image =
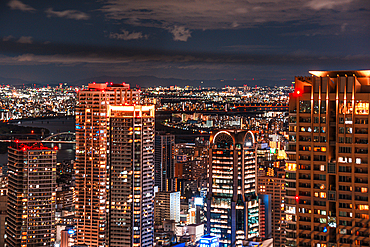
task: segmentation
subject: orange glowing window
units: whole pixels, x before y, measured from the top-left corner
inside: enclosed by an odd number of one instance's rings
[[[358,209],[361,210],[369,210],[369,205],[358,205]]]
[[[297,167],[295,163],[288,163],[287,166],[287,170],[290,171],[296,171],[296,167]]]
[[[355,114],[362,115],[369,114],[369,102],[363,101],[357,101],[355,105]]]

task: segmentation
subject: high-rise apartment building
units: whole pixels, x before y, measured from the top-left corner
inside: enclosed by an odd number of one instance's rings
[[[140,105],[136,105],[114,106],[110,105],[107,110],[109,121],[108,169],[109,173],[108,177],[107,226],[107,245],[111,247],[130,246],[134,246],[146,247],[153,246],[154,230],[154,120],[155,109],[153,105],[144,106]]]
[[[171,191],[175,190],[174,182],[175,168],[175,136],[168,133],[165,134],[157,132],[155,136],[155,186],[158,186],[159,191]]]
[[[105,245],[106,235],[106,224],[107,220],[106,216],[107,184],[107,157],[108,153],[109,121],[108,108],[111,106],[119,106],[138,103],[139,99],[139,92],[131,89],[128,84],[98,83],[90,83],[87,89],[78,92],[78,101],[76,109],[76,160],[75,164],[76,180],[76,210],[77,232],[77,244],[85,244],[91,247],[96,246],[100,247]]]
[[[256,194],[256,143],[254,135],[251,131],[237,130],[226,130],[224,131],[219,131],[211,135],[210,144],[208,174],[207,213],[207,233],[220,238],[220,247],[233,246],[242,246],[243,240],[258,236],[258,202]]]
[[[56,186],[56,151],[43,146],[39,143],[18,143],[12,143],[8,150],[8,162],[9,166],[8,175],[8,193],[7,218],[5,246],[9,247],[54,246],[55,240],[55,200],[56,194],[55,190]]]
[[[280,172],[271,176],[258,176],[258,182],[257,180],[258,188],[258,196],[266,194],[271,196],[270,200],[271,212],[268,212],[271,219],[271,235],[267,234],[263,237],[268,238],[273,238],[274,246],[285,246],[285,225],[286,227],[285,218],[285,210],[284,206],[285,198],[285,176]]]
[[[295,185],[296,193],[296,246],[330,247],[335,246],[369,246],[370,242],[369,235],[369,151],[369,123],[370,81],[370,71],[313,71],[311,77],[295,77],[295,92],[290,96],[289,116],[290,120],[289,127],[290,140],[289,145],[289,159],[291,164],[287,170],[288,188]],[[296,173],[296,182],[290,181]]]

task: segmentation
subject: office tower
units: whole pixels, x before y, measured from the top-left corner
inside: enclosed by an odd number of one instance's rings
[[[175,155],[175,136],[168,133],[165,134],[157,132],[155,138],[155,186],[158,186],[159,191],[174,191],[175,189],[174,183],[175,163],[174,157]]]
[[[220,238],[220,247],[233,246],[241,246],[243,240],[253,237],[258,236],[258,201],[256,195],[256,143],[254,135],[251,131],[237,130],[227,130],[223,131],[219,131],[211,135],[210,142],[208,176],[207,213],[207,233]]]
[[[7,223],[5,246],[9,247],[54,246],[55,240],[55,198],[56,176],[56,151],[43,146],[39,143],[29,144],[31,143],[12,143],[8,150],[8,161],[9,167],[8,176],[9,186],[8,190]]]
[[[295,77],[295,92],[291,95],[289,108],[290,114],[289,134],[291,140],[289,149],[296,151],[290,153],[290,160],[296,159],[296,173],[297,231],[297,246],[315,246],[319,247],[332,246],[366,246],[370,245],[369,236],[369,174],[368,170],[369,154],[368,130],[370,90],[369,91],[370,71],[312,71],[310,77]]]
[[[180,222],[180,196],[181,196],[180,192],[157,192],[155,195],[154,216],[155,224],[158,225],[162,225],[163,221],[166,220],[173,220],[176,222]]]
[[[139,99],[139,92],[131,89],[128,84],[98,83],[91,83],[86,90],[79,91],[77,96],[78,100],[76,111],[76,160],[75,164],[76,182],[76,204],[77,238],[77,245],[86,244],[91,247],[96,246],[104,246],[106,237],[106,209],[107,187],[107,168],[108,130],[109,125],[108,107],[137,103]]]
[[[107,221],[108,221],[107,238],[107,245],[111,247],[128,246],[153,246],[154,230],[153,224],[154,218],[154,156],[154,119],[155,109],[153,105],[144,106],[140,105],[127,105],[125,106],[108,106],[109,130],[108,160],[109,172],[108,178],[109,182]]]
[[[285,192],[285,174],[281,172],[277,173],[272,176],[258,176],[257,180],[258,188],[258,196],[263,195],[270,195],[271,197],[269,202],[271,210],[268,214],[270,214],[271,220],[271,236],[267,231],[264,237],[267,238],[273,238],[274,246],[283,246],[285,243],[285,210],[284,206],[286,190]]]

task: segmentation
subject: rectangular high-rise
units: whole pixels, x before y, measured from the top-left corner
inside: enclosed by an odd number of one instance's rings
[[[295,92],[290,96],[289,115],[289,159],[287,173],[287,187],[295,187],[296,217],[296,246],[305,246],[329,247],[336,246],[369,246],[370,242],[369,235],[369,119],[370,87],[370,71],[311,71],[312,77],[295,77]],[[287,219],[292,219],[294,215],[287,213]],[[287,195],[294,191],[287,188]],[[297,178],[295,183],[292,177]]]
[[[274,246],[283,246],[285,243],[285,210],[284,206],[285,188],[285,178],[280,176],[258,176],[258,195],[271,195],[270,202],[271,209],[272,211],[268,213],[271,218],[271,235],[266,234],[264,237],[267,238],[273,238]]]
[[[108,191],[107,210],[107,246],[113,247],[128,246],[146,247],[153,246],[154,230],[154,127],[154,118],[155,110],[154,105],[126,105],[122,106],[108,106],[109,129],[108,132],[109,137],[108,154],[108,182],[107,187]]]
[[[176,222],[180,222],[180,199],[181,195],[179,191],[177,192],[172,192],[167,191],[163,192],[157,192],[155,195],[154,212],[154,216],[155,224],[158,225],[162,225],[163,221],[168,220],[173,220]]]
[[[134,104],[139,102],[139,91],[130,89],[129,85],[124,83],[120,84],[106,83],[91,83],[86,90],[79,91],[77,97],[78,101],[76,109],[76,160],[75,164],[76,180],[76,210],[77,232],[77,244],[86,244],[91,247],[101,247],[105,245],[106,235],[106,227],[107,173],[108,138],[109,122],[108,108],[111,106],[121,106],[127,104]]]
[[[175,190],[174,186],[175,162],[175,136],[168,133],[165,134],[157,132],[155,136],[155,186],[158,186],[159,191],[171,191]]]
[[[39,143],[17,143],[12,144],[8,151],[8,162],[9,166],[8,175],[8,197],[6,234],[5,247],[26,247],[46,246],[53,247],[55,242],[55,202],[56,194],[55,190],[56,186],[56,151],[43,146]]]
[[[210,142],[208,176],[207,211],[207,233],[220,238],[220,247],[242,246],[243,240],[258,236],[258,201],[256,193],[256,143],[254,135],[251,131],[239,130],[227,130],[223,131],[218,131],[211,135]]]

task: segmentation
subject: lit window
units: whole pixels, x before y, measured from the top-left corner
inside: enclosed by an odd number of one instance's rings
[[[363,115],[365,114],[369,114],[369,102],[363,101],[357,101],[355,105],[355,114]]]
[[[320,171],[325,171],[325,165],[321,165],[320,167]]]
[[[320,192],[320,198],[326,198],[326,193],[324,192]]]
[[[317,192],[315,192],[315,197],[318,197],[319,195],[319,193]]]
[[[358,209],[361,210],[369,210],[369,205],[358,205]]]
[[[369,188],[363,187],[361,189],[362,194],[363,193],[367,193],[368,189]]]

